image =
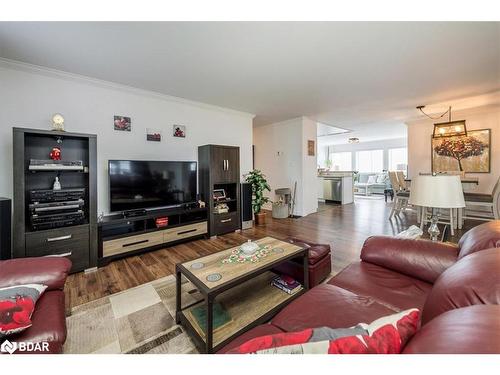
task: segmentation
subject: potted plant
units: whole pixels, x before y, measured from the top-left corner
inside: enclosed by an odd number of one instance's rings
[[[250,183],[252,187],[252,206],[255,217],[256,225],[265,225],[265,213],[261,212],[262,207],[265,203],[269,202],[269,198],[264,196],[264,191],[271,191],[270,187],[265,177],[260,170],[253,170],[244,176],[247,183]]]

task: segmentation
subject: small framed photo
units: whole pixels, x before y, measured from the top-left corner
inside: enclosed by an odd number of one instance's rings
[[[176,137],[180,137],[185,138],[186,136],[186,126],[182,125],[173,125],[173,136]]]
[[[114,130],[119,131],[126,131],[130,132],[131,130],[131,119],[130,117],[120,116],[115,115],[114,118]]]
[[[307,142],[308,156],[315,156],[315,141],[313,140],[308,140]]]
[[[157,129],[146,128],[146,140],[148,141],[157,142],[161,142],[162,135],[161,134],[161,130]]]
[[[226,198],[226,194],[224,189],[214,189],[213,192],[213,199],[217,201],[221,200]]]

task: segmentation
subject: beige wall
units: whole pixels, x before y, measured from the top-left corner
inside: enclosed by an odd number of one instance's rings
[[[466,120],[467,129],[473,130],[478,129],[491,129],[491,168],[490,173],[467,173],[467,176],[475,177],[479,177],[479,184],[473,191],[484,193],[491,193],[495,183],[500,175],[500,107],[496,106],[471,109],[458,112],[453,112],[453,120]],[[408,172],[410,177],[418,175],[421,172],[431,172],[431,137],[433,130],[433,126],[436,121],[428,119],[408,122]]]

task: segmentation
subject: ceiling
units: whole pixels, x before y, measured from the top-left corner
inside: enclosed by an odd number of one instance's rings
[[[0,22],[0,57],[16,60],[255,114],[254,125],[259,126],[300,116],[307,116],[319,122],[351,130],[361,137],[404,136],[405,128],[403,122],[417,114],[414,106],[432,103],[444,103],[497,90],[500,86],[500,23],[454,22],[137,22],[38,22]]]

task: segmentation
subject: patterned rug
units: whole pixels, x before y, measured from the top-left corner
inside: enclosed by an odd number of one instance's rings
[[[74,307],[67,319],[68,337],[63,349],[64,353],[81,354],[93,353],[170,354],[179,354],[198,353],[193,343],[182,327],[175,324],[175,276],[171,275],[164,278],[81,305]],[[182,284],[182,301],[187,305],[202,300],[202,297],[191,283],[186,280]]]

